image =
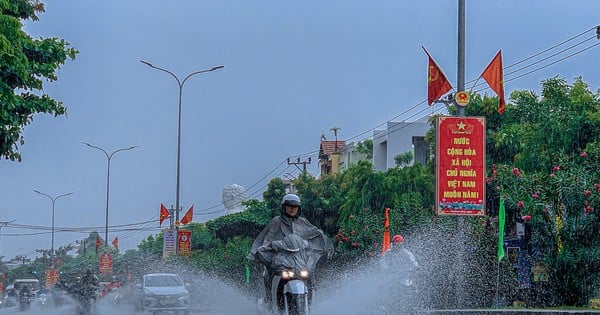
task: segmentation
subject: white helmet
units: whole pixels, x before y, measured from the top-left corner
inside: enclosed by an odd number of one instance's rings
[[[287,215],[285,211],[285,206],[287,205],[294,206],[298,206],[298,211],[295,217],[299,217],[301,210],[301,201],[299,197],[295,194],[287,194],[283,196],[281,203],[281,213],[285,215]]]

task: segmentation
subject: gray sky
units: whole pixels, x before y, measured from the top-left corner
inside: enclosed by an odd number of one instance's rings
[[[455,86],[457,67],[457,0],[385,1],[152,1],[106,1],[50,0],[38,22],[28,22],[24,30],[34,37],[60,37],[80,51],[75,61],[66,63],[58,73],[59,80],[46,85],[45,92],[66,105],[69,115],[57,118],[39,113],[25,130],[25,145],[21,147],[23,162],[0,161],[0,221],[15,221],[1,230],[0,256],[36,255],[36,248],[50,249],[52,204],[49,198],[33,192],[34,188],[51,196],[74,192],[55,201],[55,248],[83,239],[94,228],[104,235],[107,160],[103,153],[82,144],[82,140],[111,151],[137,144],[134,150],[116,153],[111,160],[110,175],[109,225],[140,229],[131,231],[109,229],[109,241],[118,236],[121,249],[135,248],[141,239],[157,232],[159,204],[175,205],[178,87],[173,77],[139,63],[143,59],[183,77],[192,72],[224,64],[224,69],[191,77],[184,85],[182,107],[180,202],[184,211],[194,204],[194,221],[205,221],[225,212],[220,195],[224,185],[238,184],[246,188],[250,197],[260,197],[269,179],[286,174],[296,177],[298,170],[284,161],[288,157],[304,159],[312,155],[309,171],[316,174],[320,134],[333,139],[330,127],[340,127],[338,139],[362,141],[388,120],[411,121],[441,109],[440,105],[430,108],[423,102],[427,95],[426,76],[427,58],[420,45],[425,46]],[[500,48],[505,68],[599,25],[600,1],[558,1],[491,0],[466,2],[466,80],[476,79]],[[599,88],[598,46],[570,57],[566,56],[600,42],[595,38],[562,54],[548,57],[596,34],[592,30],[577,39],[505,70],[506,94],[516,89],[539,90],[541,80],[556,76],[569,80],[581,75],[594,91]],[[16,223],[33,229],[15,228]],[[546,61],[530,65],[548,56]],[[545,67],[562,58],[566,60]]]

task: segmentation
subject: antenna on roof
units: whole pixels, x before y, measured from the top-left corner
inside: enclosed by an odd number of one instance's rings
[[[338,130],[342,130],[340,129],[342,128],[338,127],[335,126],[330,129],[330,130],[334,132],[335,140],[335,150],[337,153],[338,149],[338,147],[337,143],[338,145],[337,134]]]

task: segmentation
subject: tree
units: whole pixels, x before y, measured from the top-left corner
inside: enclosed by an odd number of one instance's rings
[[[44,12],[44,4],[36,0],[0,0],[0,158],[21,161],[19,146],[25,144],[22,132],[24,127],[32,122],[34,113],[47,113],[56,116],[65,115],[66,109],[60,101],[55,100],[43,92],[43,81],[57,81],[56,71],[65,63],[67,58],[74,59],[78,51],[70,47],[70,44],[62,39],[54,38],[33,39],[22,30],[22,20],[38,21],[37,13]]]
[[[412,151],[407,151],[407,152],[396,155],[394,158],[396,166],[402,167],[407,166],[411,164],[413,160],[413,155]]]
[[[365,154],[367,159],[371,160],[373,157],[373,140],[371,139],[367,139],[363,141],[362,141],[357,144],[357,151],[362,154]]]

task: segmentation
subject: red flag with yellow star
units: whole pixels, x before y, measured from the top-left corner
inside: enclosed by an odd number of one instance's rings
[[[422,46],[423,49],[427,55],[429,60],[428,67],[428,105],[432,105],[431,104],[453,88],[442,71],[425,48]]]
[[[190,208],[182,218],[180,222],[182,224],[180,225],[185,225],[191,222],[193,217],[193,204]]]
[[[112,244],[117,251],[119,250],[118,241],[118,237],[114,237],[116,238],[112,241]]]
[[[492,60],[483,72],[481,76],[488,84],[493,91],[498,95],[499,101],[498,113],[502,114],[505,110],[505,104],[503,74],[502,58],[500,50]]]
[[[170,214],[169,210],[161,203],[160,207],[159,222],[159,226],[161,226],[164,220],[168,218],[169,218]]]

